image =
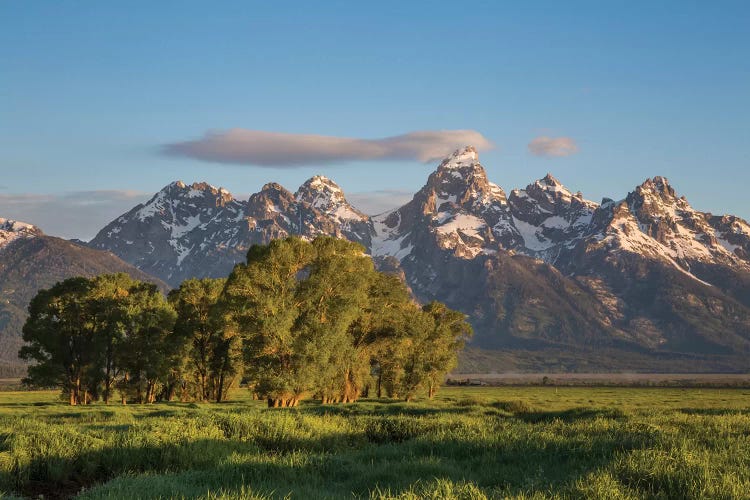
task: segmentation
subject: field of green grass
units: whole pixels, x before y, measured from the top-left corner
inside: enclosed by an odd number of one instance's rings
[[[750,498],[750,390],[730,389],[501,387],[497,388],[444,388],[433,401],[406,403],[372,399],[349,405],[325,405],[310,402],[292,409],[269,409],[238,389],[226,405],[169,403],[140,406],[67,407],[54,392],[0,392],[0,490],[10,497],[81,498],[467,498]]]

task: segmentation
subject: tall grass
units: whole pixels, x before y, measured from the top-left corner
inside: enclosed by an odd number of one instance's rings
[[[309,404],[293,409],[268,409],[237,392],[234,402],[220,405],[166,404],[147,406],[117,406],[65,407],[50,393],[0,395],[0,492],[29,497],[66,498],[78,495],[83,498],[436,498],[748,498],[750,478],[750,393],[739,390],[615,389],[535,388],[458,388],[443,391],[437,400],[409,404],[373,399],[349,406]]]

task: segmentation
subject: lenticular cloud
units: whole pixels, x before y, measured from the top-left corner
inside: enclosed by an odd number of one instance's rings
[[[541,136],[532,140],[528,145],[528,149],[530,153],[536,156],[547,157],[564,157],[572,155],[578,152],[578,147],[574,139],[569,137],[558,137],[556,138]]]
[[[337,163],[353,161],[390,160],[414,160],[426,162],[442,158],[457,148],[472,145],[479,150],[491,149],[493,144],[479,132],[471,130],[419,131],[378,139],[364,139],[306,134],[292,134],[242,129],[233,129],[225,132],[209,132],[199,139],[169,144],[163,146],[163,153],[173,156],[186,157],[211,162],[284,168],[323,163]]]

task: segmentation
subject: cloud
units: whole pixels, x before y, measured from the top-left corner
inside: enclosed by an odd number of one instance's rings
[[[346,195],[347,201],[363,213],[371,215],[376,215],[401,206],[413,198],[414,193],[410,191],[400,190],[376,190],[378,191],[360,192],[351,193]]]
[[[378,139],[364,139],[330,136],[282,133],[240,129],[233,129],[228,131],[207,133],[201,138],[162,146],[162,152],[168,155],[191,158],[210,162],[249,165],[280,168],[291,168],[313,164],[381,160],[414,160],[425,162],[439,160],[461,146],[472,145],[479,150],[491,149],[493,144],[479,132],[471,130],[415,131],[400,135]]]
[[[528,150],[533,156],[548,157],[564,157],[572,155],[578,152],[578,147],[574,139],[569,137],[559,137],[555,138],[544,136],[540,136],[532,140],[528,145]]]
[[[71,192],[58,195],[42,194],[0,194],[0,217],[23,221],[39,226],[46,234],[67,238],[90,239],[109,222],[138,204],[147,200],[153,193],[149,194],[136,191],[120,190],[95,190]]]

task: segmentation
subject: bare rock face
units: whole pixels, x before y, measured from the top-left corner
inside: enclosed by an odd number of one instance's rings
[[[750,224],[736,216],[716,216],[693,209],[662,176],[647,180],[622,199],[605,198],[599,205],[568,189],[551,174],[507,195],[501,187],[489,181],[475,149],[467,146],[446,157],[409,202],[399,208],[370,218],[349,205],[341,188],[323,176],[312,177],[293,194],[277,184],[269,183],[245,202],[206,184],[174,183],[106,226],[89,245],[106,249],[174,286],[189,276],[226,276],[234,264],[243,260],[249,246],[292,235],[310,239],[323,233],[361,243],[381,268],[402,276],[420,301],[439,300],[468,314],[476,330],[475,345],[487,347],[549,348],[570,350],[598,348],[657,356],[731,356],[720,365],[750,369],[746,354],[750,352]]]

